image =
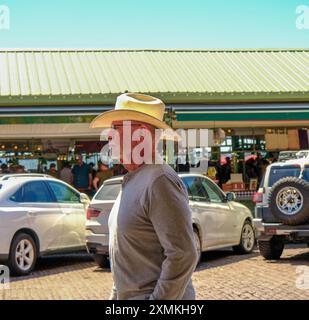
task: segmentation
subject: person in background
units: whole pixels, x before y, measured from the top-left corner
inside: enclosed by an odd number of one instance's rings
[[[266,170],[269,164],[268,160],[264,158],[261,157],[263,156],[259,156],[257,161],[258,163],[258,184],[260,185],[261,182],[266,172]]]
[[[1,172],[2,174],[6,174],[10,173],[9,169],[7,165],[8,164],[3,163],[2,165],[1,163]]]
[[[97,173],[98,172],[94,169],[95,165],[92,161],[90,164],[89,162],[89,168],[92,174],[92,178],[94,179]]]
[[[10,173],[18,174],[21,173],[26,173],[25,168],[24,166],[20,165],[11,165],[10,168]]]
[[[115,176],[119,176],[127,174],[128,172],[122,164],[116,164],[113,168],[113,175]]]
[[[225,160],[226,160],[225,164],[222,165],[222,179],[223,179],[222,183],[227,183],[231,178],[231,171],[232,173],[231,165],[231,161],[230,157],[226,157]]]
[[[101,162],[99,162],[98,165],[98,171],[93,181],[93,185],[95,190],[97,191],[101,186],[104,182],[106,180],[112,177],[113,176],[113,172],[105,164]]]
[[[63,164],[63,166],[60,172],[60,179],[65,182],[71,185],[73,184],[73,176],[71,166],[69,162],[67,161],[66,160]]]
[[[73,168],[72,170],[73,178],[73,186],[78,190],[81,192],[84,192],[88,194],[91,194],[92,188],[92,181],[93,183],[92,173],[89,167],[86,163],[83,162],[83,159],[81,155],[78,155],[76,160],[76,164]]]
[[[50,164],[50,168],[49,169],[48,174],[56,178],[58,178],[58,173],[56,168],[56,164],[55,163],[51,163],[53,164]]]

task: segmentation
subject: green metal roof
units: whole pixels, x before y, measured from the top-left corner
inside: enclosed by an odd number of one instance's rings
[[[148,93],[163,99],[165,103],[216,103],[302,101],[309,101],[309,49],[287,49],[281,50],[268,50],[33,50],[0,51],[0,106],[21,105],[45,105],[56,104],[60,105],[79,104],[113,104],[117,95],[126,91]]]

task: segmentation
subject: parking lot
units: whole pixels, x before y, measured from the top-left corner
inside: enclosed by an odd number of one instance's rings
[[[290,246],[284,252],[281,261],[264,261],[256,250],[250,256],[242,256],[236,255],[230,250],[225,250],[205,253],[201,263],[195,272],[193,278],[197,294],[197,299],[277,299],[286,299],[290,300],[309,299],[309,288],[305,289],[297,288],[297,284],[302,279],[298,279],[297,266],[309,266],[309,249],[305,246]],[[79,299],[94,300],[108,299],[112,281],[111,271],[97,268],[88,255],[84,254],[73,254],[75,255],[57,256],[41,259],[38,263],[37,270],[27,277],[11,278],[10,289],[0,290],[0,299],[59,299],[64,300]]]

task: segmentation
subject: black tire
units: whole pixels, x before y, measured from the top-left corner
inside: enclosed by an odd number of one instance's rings
[[[241,235],[240,242],[238,246],[234,246],[233,249],[236,254],[248,254],[252,253],[253,250],[255,245],[255,232],[251,222],[250,221],[246,221],[243,226],[241,233]],[[250,243],[246,243],[246,241],[244,231],[247,231],[245,230],[250,230],[252,233],[252,240],[250,240]]]
[[[194,238],[196,246],[197,254],[198,252],[198,256],[197,267],[198,265],[201,261],[202,257],[202,249],[200,237],[198,232],[195,228],[194,231]]]
[[[110,263],[109,259],[106,255],[98,254],[94,254],[93,257],[97,265],[101,268],[110,268]]]
[[[29,234],[23,233],[19,233],[13,238],[10,249],[9,257],[9,261],[8,261],[10,272],[12,275],[21,276],[27,275],[31,273],[35,267],[35,266],[37,259],[37,248],[36,244],[34,240]],[[28,246],[33,250],[31,254],[31,259],[29,258],[29,254],[25,254],[31,262],[23,269],[21,267],[18,262],[20,262],[20,259],[18,259],[16,250],[19,248],[22,241],[25,241],[29,245],[24,249],[24,253],[28,247]]]
[[[272,214],[276,219],[284,224],[289,225],[298,225],[303,224],[309,221],[309,183],[301,179],[293,177],[288,177],[278,181],[272,188],[270,192],[269,199],[269,207]],[[287,187],[292,187],[297,190],[302,197],[302,206],[299,211],[294,214],[290,214],[282,212],[279,208],[277,201],[277,197],[281,190]],[[290,200],[293,201],[293,199]]]
[[[274,238],[270,239],[272,240],[267,241],[261,240],[258,241],[258,245],[260,253],[266,260],[276,260],[280,259],[281,256],[284,248],[284,244],[282,240]]]

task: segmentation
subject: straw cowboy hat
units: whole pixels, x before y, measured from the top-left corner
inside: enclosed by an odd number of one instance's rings
[[[94,128],[110,128],[113,121],[136,121],[150,124],[157,128],[170,131],[170,134],[164,134],[164,139],[169,139],[176,140],[180,138],[174,130],[163,121],[165,110],[165,104],[159,99],[148,95],[133,93],[126,93],[119,96],[116,102],[115,109],[110,111],[105,112],[94,119],[89,127]]]

